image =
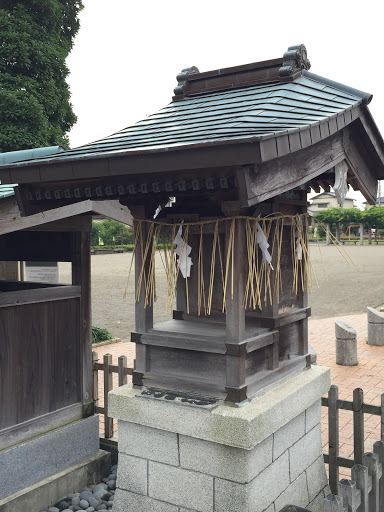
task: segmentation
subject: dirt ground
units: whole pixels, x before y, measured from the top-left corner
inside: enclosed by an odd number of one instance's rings
[[[313,288],[308,299],[312,309],[312,318],[324,318],[365,312],[367,306],[375,306],[384,303],[384,246],[348,246],[344,249],[356,265],[348,264],[336,246],[312,246],[311,247],[311,260],[319,285],[313,278]],[[130,338],[130,332],[134,330],[134,275],[131,276],[126,300],[123,297],[132,253],[92,256],[92,324],[106,328],[115,336],[125,340]],[[156,277],[158,298],[154,308],[154,322],[170,318],[170,313],[165,312],[165,300],[166,280],[160,257],[156,263],[157,273]],[[69,282],[70,269],[68,264],[60,264],[60,281]]]

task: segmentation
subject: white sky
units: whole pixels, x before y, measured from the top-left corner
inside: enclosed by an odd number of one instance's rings
[[[72,52],[67,60],[71,73],[69,80],[72,96],[72,104],[79,121],[69,133],[72,148],[104,137],[136,122],[157,111],[170,102],[176,82],[176,76],[182,69],[193,65],[204,71],[281,57],[290,45],[304,43],[307,48],[312,72],[373,94],[373,99],[369,107],[380,130],[384,135],[384,102],[383,25],[384,5],[380,0],[363,2],[352,0],[236,0],[195,0],[188,2],[173,0],[83,0],[85,8],[81,14],[81,27]]]

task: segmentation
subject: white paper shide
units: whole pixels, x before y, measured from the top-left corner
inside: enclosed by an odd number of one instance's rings
[[[175,237],[174,242],[176,246],[175,252],[178,257],[178,262],[180,270],[184,278],[190,277],[191,266],[193,265],[192,259],[189,256],[192,249],[189,245],[185,243],[182,237],[182,227],[181,225]]]

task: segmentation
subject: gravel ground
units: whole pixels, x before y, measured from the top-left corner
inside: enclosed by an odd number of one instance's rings
[[[313,318],[324,318],[365,312],[367,306],[376,306],[384,302],[384,246],[344,246],[344,249],[353,260],[355,265],[347,263],[336,246],[311,245],[311,259],[319,284],[318,288],[315,282],[309,298]],[[123,298],[132,253],[123,254],[99,255],[92,255],[92,303],[93,325],[106,328],[115,336],[127,340],[134,329],[134,275],[131,275],[127,298]],[[156,262],[156,272],[158,300],[154,308],[154,322],[170,318],[170,314],[165,312],[165,302],[166,280],[160,256]],[[70,271],[69,264],[61,264],[60,273],[62,282],[69,282]]]

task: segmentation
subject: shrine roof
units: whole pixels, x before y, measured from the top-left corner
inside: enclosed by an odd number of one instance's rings
[[[9,180],[25,182],[24,173],[13,173],[11,169],[20,169],[31,166],[42,169],[45,165],[68,164],[77,167],[67,177],[82,178],[80,169],[87,160],[114,159],[139,157],[139,161],[147,155],[164,154],[177,156],[182,151],[213,147],[220,151],[220,147],[260,143],[260,162],[267,161],[302,149],[332,135],[363,115],[381,159],[384,164],[384,142],[366,106],[371,101],[372,95],[316,75],[308,71],[309,66],[304,45],[288,48],[283,58],[203,73],[194,68],[188,68],[177,76],[178,82],[172,102],[158,112],[135,124],[97,141],[59,153],[0,166],[0,179],[8,180],[4,168],[9,169]],[[113,165],[101,164],[98,176],[113,174]],[[48,168],[41,179],[42,172],[37,170],[38,182],[49,179]],[[228,164],[241,165],[249,160],[233,158]],[[132,169],[126,168],[126,174],[137,173],[137,164],[132,161]],[[87,176],[93,173],[88,168]],[[156,169],[152,162],[150,167]]]
[[[149,150],[216,142],[221,142],[273,135],[279,132],[305,127],[325,120],[362,103],[366,95],[351,94],[340,84],[331,86],[323,82],[320,77],[309,73],[290,83],[273,82],[223,91],[199,94],[179,101],[174,101],[156,113],[139,122],[101,140],[65,152],[60,158],[83,156],[91,154],[112,154],[124,151]]]

